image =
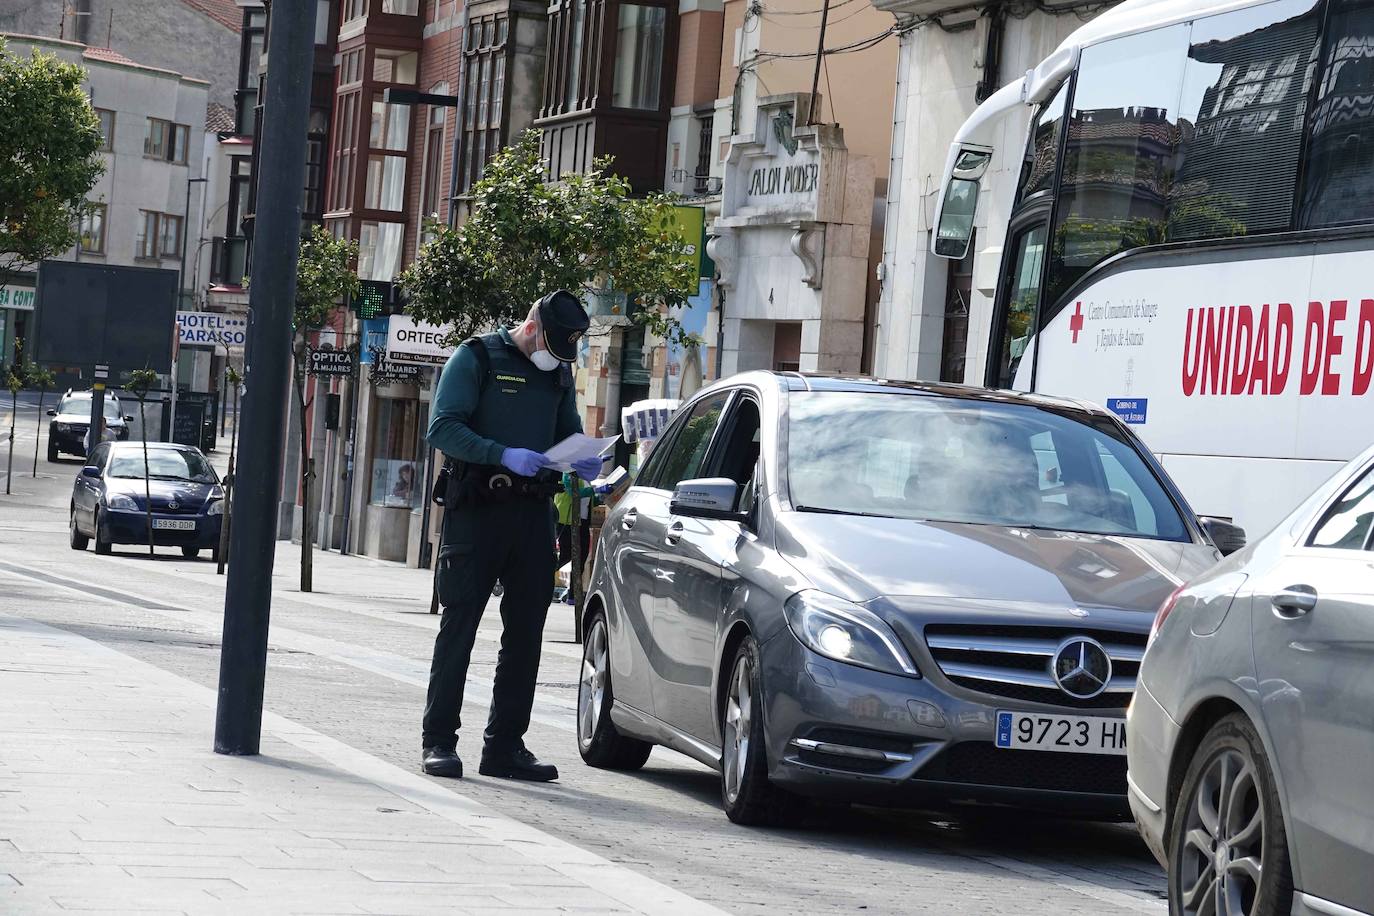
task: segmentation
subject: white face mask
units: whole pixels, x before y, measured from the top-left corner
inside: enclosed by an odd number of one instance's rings
[[[560,362],[552,353],[545,349],[540,349],[533,353],[530,359],[536,367],[542,371],[551,371],[559,367]]]

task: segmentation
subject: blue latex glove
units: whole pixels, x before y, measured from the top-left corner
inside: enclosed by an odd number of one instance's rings
[[[611,492],[615,488],[609,484],[605,484],[594,488],[595,495],[603,496]]]
[[[543,454],[529,449],[517,448],[506,448],[501,457],[501,464],[515,474],[526,477],[532,477],[547,464],[547,457]]]
[[[603,459],[599,457],[592,457],[573,464],[573,470],[579,478],[589,481],[593,480],[600,476],[603,463]]]

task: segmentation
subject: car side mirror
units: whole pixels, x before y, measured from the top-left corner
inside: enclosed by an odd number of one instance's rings
[[[1215,517],[1201,516],[1199,521],[1203,530],[1216,548],[1224,557],[1241,550],[1247,543],[1246,533],[1244,529],[1227,520]]]
[[[88,478],[101,478],[101,471],[99,467],[88,465],[82,468],[81,475]]]
[[[123,418],[124,422],[133,422],[135,416],[131,415],[124,415]]]
[[[671,514],[686,517],[738,521],[746,521],[748,516],[736,508],[740,487],[734,480],[727,478],[703,478],[679,482],[676,486],[669,507]]]
[[[46,412],[46,416],[55,417],[57,414],[57,410],[54,408],[49,408]]]

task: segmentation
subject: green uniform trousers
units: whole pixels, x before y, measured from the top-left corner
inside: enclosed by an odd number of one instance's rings
[[[541,651],[543,629],[551,598],[555,568],[553,512],[550,500],[516,500],[503,504],[464,507],[446,511],[436,574],[442,615],[434,651],[423,723],[423,746],[455,748],[466,677],[478,625],[498,578],[504,589],[500,607],[503,629],[485,738],[486,746],[502,752],[520,746],[529,724]]]

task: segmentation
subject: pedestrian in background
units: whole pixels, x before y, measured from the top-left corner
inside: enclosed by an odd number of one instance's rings
[[[581,429],[571,367],[590,320],[576,297],[563,289],[539,299],[519,326],[465,341],[446,362],[437,387],[427,441],[446,455],[448,486],[436,582],[443,613],[435,644],[422,732],[422,768],[428,774],[456,778],[464,773],[456,748],[465,681],[478,624],[498,578],[505,588],[500,605],[503,630],[479,772],[483,775],[537,781],[557,779],[557,767],[539,761],[525,746],[555,565],[552,497],[562,490],[560,475],[547,469],[546,449]],[[573,467],[580,476],[594,479],[600,471],[601,459],[589,459]]]
[[[579,556],[583,564],[587,563],[590,543],[590,513],[597,491],[589,484],[584,483],[575,473],[564,473],[562,480],[563,491],[553,498],[558,515],[557,538],[557,567],[560,568],[571,561],[573,532],[576,527],[579,542]],[[564,598],[564,603],[573,604],[572,576],[582,576],[582,570],[569,569],[569,591]],[[575,511],[575,505],[580,507],[580,512]]]
[[[114,440],[115,436],[108,426],[104,417],[100,415],[94,425],[88,428],[84,443],[86,456],[90,456],[97,444]]]

